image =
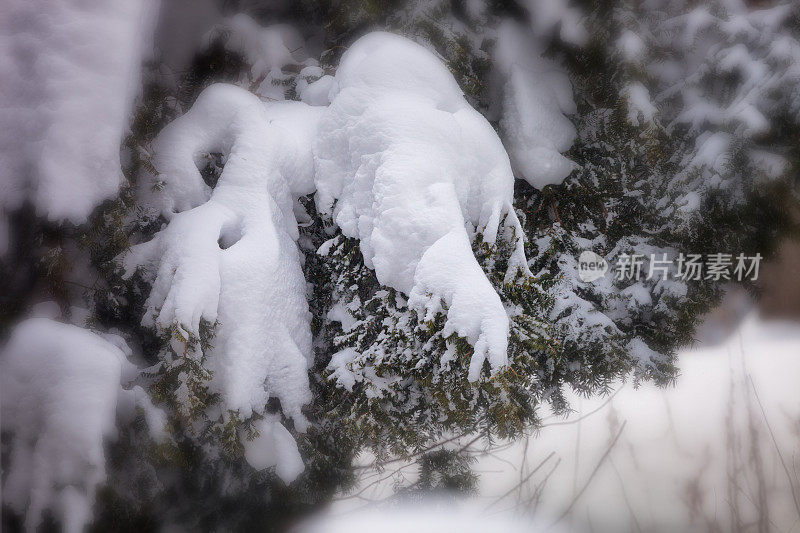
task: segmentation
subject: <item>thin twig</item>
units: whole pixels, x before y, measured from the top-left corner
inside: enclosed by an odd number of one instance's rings
[[[771,426],[768,420],[763,406],[761,402],[751,376],[748,374],[747,378],[750,382],[755,398],[758,404],[776,450],[776,452],[789,482],[794,504],[798,514],[800,518],[800,502],[798,498],[795,486],[788,468],[779,447]]]
[[[577,418],[576,419],[550,423],[541,425],[540,428],[555,426],[568,425],[574,424],[596,413],[604,408],[607,404],[611,402],[616,395],[626,386],[623,383],[619,388],[612,393],[602,404],[593,410],[588,413]]]
[[[554,451],[548,455],[526,476],[518,483],[511,488],[505,493],[497,498],[488,505],[484,510],[488,510],[511,494],[516,490],[522,486],[546,463],[555,455]]]
[[[559,517],[559,518],[552,523],[551,527],[558,523],[566,517],[586,490],[604,462],[607,458],[621,435],[627,423],[627,419],[621,425],[616,435],[607,448],[583,486],[575,496]]]

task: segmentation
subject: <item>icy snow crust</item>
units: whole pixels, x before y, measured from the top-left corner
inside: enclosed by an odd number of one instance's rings
[[[387,33],[371,33],[355,42],[343,56],[331,90],[332,102],[320,122],[315,149],[316,163],[317,207],[322,212],[331,213],[345,236],[359,239],[366,266],[374,269],[379,282],[409,295],[409,305],[428,321],[445,306],[447,314],[444,336],[455,333],[469,340],[475,349],[468,377],[476,381],[485,359],[495,371],[507,363],[509,319],[500,299],[474,257],[470,243],[477,230],[487,243],[494,243],[500,230],[518,236],[515,269],[525,264],[519,223],[512,208],[513,176],[508,156],[491,125],[466,102],[458,85],[443,63],[427,49],[399,36]]]
[[[122,391],[121,381],[132,367],[118,344],[125,345],[117,336],[107,340],[85,329],[42,318],[34,318],[17,325],[0,358],[0,409],[3,432],[12,435],[7,444],[9,451],[8,463],[4,464],[3,503],[25,516],[25,529],[31,532],[38,529],[44,510],[51,510],[67,532],[80,532],[89,521],[96,488],[105,478],[104,440],[115,436],[115,420],[119,401],[125,401],[133,412],[137,402],[144,401],[152,416],[152,407],[141,388]],[[155,437],[160,434],[161,427],[152,427]]]

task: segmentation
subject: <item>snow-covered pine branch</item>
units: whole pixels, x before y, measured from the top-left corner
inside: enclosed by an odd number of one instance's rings
[[[24,134],[2,154],[13,173],[1,202],[13,229],[0,273],[18,283],[0,327],[10,332],[25,308],[47,295],[66,310],[78,303],[91,306],[88,316],[67,311],[63,319],[86,329],[51,321],[21,322],[0,358],[3,371],[3,435],[10,435],[9,478],[2,483],[12,509],[35,526],[47,512],[71,527],[114,527],[121,508],[133,522],[199,529],[264,529],[351,486],[357,454],[370,451],[378,468],[392,457],[418,459],[433,480],[442,472],[470,486],[469,462],[457,452],[430,448],[457,435],[470,439],[515,437],[537,426],[542,403],[566,411],[565,390],[602,394],[618,379],[673,380],[676,347],[691,340],[695,323],[722,293],[719,280],[579,278],[577,257],[590,250],[613,264],[626,256],[673,257],[682,252],[767,253],[786,224],[780,178],[797,165],[797,12],[788,5],[747,11],[723,2],[691,11],[680,1],[575,6],[570,2],[377,2],[375,10],[358,0],[273,5],[264,12],[249,0],[237,3],[245,12],[223,19],[206,33],[184,71],[167,69],[164,57],[146,67],[141,98],[127,125],[122,117],[137,59],[132,53],[91,58],[97,35],[110,37],[120,50],[147,24],[118,22],[144,3],[87,5],[79,25],[49,26],[55,19],[76,20],[71,0],[63,0],[31,30],[33,55],[47,59],[13,91],[17,125],[41,107],[33,126],[48,132],[37,164]],[[62,218],[78,224],[121,183],[115,147],[129,125],[120,160],[130,185],[78,227],[57,224]],[[97,25],[81,54],[70,47],[39,53],[37,39],[50,47]],[[87,431],[59,423],[63,410],[79,410]],[[28,20],[32,9],[16,1],[12,21]],[[54,110],[36,105],[44,95],[64,104]],[[66,501],[78,502],[74,516],[62,513]],[[56,86],[87,89],[59,95]],[[76,70],[56,68],[64,57]],[[11,62],[11,81],[22,63]],[[361,36],[366,28],[390,30]]]

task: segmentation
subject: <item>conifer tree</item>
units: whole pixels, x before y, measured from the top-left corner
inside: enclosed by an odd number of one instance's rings
[[[342,0],[298,3],[225,2],[231,14],[207,33],[188,71],[166,85],[157,60],[145,66],[143,85],[122,148],[126,186],[77,226],[45,224],[37,237],[19,235],[15,262],[38,262],[65,310],[58,319],[95,332],[47,329],[98,346],[122,369],[102,383],[113,391],[118,435],[105,457],[106,482],[92,482],[88,502],[97,494],[94,516],[55,518],[105,530],[179,528],[236,530],[275,529],[353,486],[358,454],[418,461],[420,480],[397,493],[475,488],[470,458],[437,445],[453,435],[511,440],[537,428],[543,406],[567,413],[566,391],[602,395],[620,378],[668,384],[677,377],[675,350],[691,341],[698,319],[720,300],[726,276],[683,276],[685,254],[729,254],[731,273],[738,255],[768,257],[788,223],[789,177],[798,166],[798,12],[791,4],[752,10],[723,3],[693,10],[676,0],[653,2],[378,1]],[[589,250],[612,266],[604,277],[582,280],[578,257]],[[6,330],[39,295],[15,289],[2,325]],[[57,292],[71,261],[92,274],[93,285]],[[639,257],[642,276],[617,276],[617,266]],[[20,339],[1,360],[17,361],[26,350]],[[26,515],[23,493],[6,512],[8,516]],[[35,240],[46,250],[23,254],[24,239]],[[102,425],[96,439],[112,431]]]

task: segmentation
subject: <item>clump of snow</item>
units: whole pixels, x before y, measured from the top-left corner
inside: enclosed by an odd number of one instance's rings
[[[696,191],[690,191],[677,199],[676,202],[679,211],[686,213],[693,213],[699,208],[702,202],[701,196]]]
[[[352,391],[355,384],[359,377],[349,366],[359,355],[353,348],[348,347],[341,350],[333,355],[327,368],[331,371],[331,375],[337,382],[340,386],[350,391]],[[336,320],[339,314],[338,314],[330,318]]]
[[[329,105],[331,92],[335,84],[335,78],[329,75],[325,75],[310,83],[302,81],[298,83],[298,91],[302,101],[311,105]]]
[[[26,530],[36,531],[45,511],[51,511],[67,532],[80,532],[89,521],[96,488],[105,480],[104,440],[116,436],[115,419],[120,399],[124,399],[132,412],[137,405],[143,407],[151,429],[157,438],[163,437],[163,419],[138,386],[126,392],[120,385],[134,368],[127,361],[124,342],[117,336],[102,337],[87,330],[43,318],[32,318],[16,326],[0,358],[0,405],[2,433],[8,436],[9,461],[4,467],[3,504],[25,516]]]
[[[301,100],[310,105],[327,106],[330,102],[330,94],[335,81],[333,76],[326,75],[320,66],[305,66],[299,73],[297,80],[295,89]]]
[[[714,133],[706,133],[699,135],[696,142],[697,150],[690,160],[684,161],[690,169],[706,167],[715,172],[719,173],[723,173],[730,160],[730,146],[733,140],[732,136],[724,132],[716,132]]]
[[[653,350],[642,340],[638,338],[633,338],[628,344],[628,349],[632,357],[635,358],[640,366],[650,366],[659,360],[663,358],[663,355]]]
[[[332,102],[321,120],[315,148],[316,164],[317,208],[324,213],[331,213],[345,236],[359,239],[365,264],[375,270],[378,281],[410,296],[409,305],[428,321],[439,311],[447,310],[446,334],[455,333],[468,339],[475,348],[469,378],[477,380],[483,361],[488,359],[494,372],[507,362],[508,316],[497,294],[472,254],[471,240],[476,232],[482,232],[484,241],[494,243],[499,233],[516,235],[517,249],[510,271],[525,266],[521,228],[512,207],[513,176],[507,154],[490,124],[467,103],[452,75],[434,54],[409,40],[393,34],[375,32],[356,41],[343,56],[331,89]]]
[[[616,47],[622,55],[625,60],[629,62],[635,62],[641,59],[644,54],[646,46],[642,39],[634,32],[630,30],[625,30],[617,40]]]
[[[213,374],[211,389],[221,394],[224,407],[245,417],[262,412],[271,396],[279,398],[284,412],[301,431],[307,425],[300,408],[310,400],[307,372],[311,359],[310,316],[306,300],[306,286],[296,242],[298,231],[293,209],[294,198],[313,192],[313,158],[310,149],[321,110],[299,102],[264,103],[251,93],[232,85],[216,84],[203,91],[190,111],[166,127],[155,141],[155,166],[163,186],[155,200],[170,223],[150,241],[134,246],[123,262],[129,276],[140,264],[155,275],[143,323],[167,328],[174,324],[197,336],[201,319],[219,323],[206,366]],[[213,191],[203,180],[194,162],[208,152],[225,152],[226,163]]]
[[[549,184],[559,184],[576,168],[575,164],[560,153],[569,149],[576,136],[575,127],[565,115],[576,113],[576,108],[572,96],[572,87],[565,73],[553,63],[538,56],[538,48],[530,35],[516,25],[507,22],[498,29],[498,37],[495,52],[495,63],[504,81],[501,129],[516,172],[533,186],[539,189]]]
[[[640,83],[634,82],[625,87],[623,94],[627,102],[628,113],[627,118],[629,122],[635,126],[639,126],[640,122],[647,123],[652,122],[657,112],[657,109],[651,100],[649,92],[645,86]]]
[[[8,212],[17,208],[26,200],[30,200],[40,215],[54,221],[66,220],[81,224],[97,204],[115,194],[124,179],[120,167],[120,146],[128,125],[128,115],[132,100],[138,90],[138,76],[145,34],[151,29],[155,3],[151,0],[110,0],[99,2],[72,0],[9,0],[4,3],[0,26],[4,38],[3,60],[0,64],[0,91],[3,95],[0,164],[3,170],[0,180],[0,210]],[[4,249],[5,215],[0,212],[0,250]]]
[[[251,440],[243,439],[245,459],[254,468],[258,470],[275,467],[277,475],[286,483],[292,482],[305,468],[293,437],[284,427],[277,416],[269,415],[263,419],[256,422],[254,426],[259,435]]]

